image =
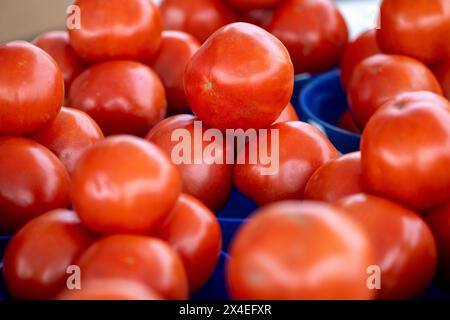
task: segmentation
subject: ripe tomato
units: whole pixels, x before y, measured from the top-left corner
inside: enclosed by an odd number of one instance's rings
[[[240,10],[239,13],[239,21],[250,23],[258,26],[262,28],[267,29],[270,24],[274,11],[273,9],[251,9],[249,10]]]
[[[85,155],[80,159],[73,175],[72,187],[71,191],[73,206],[83,222],[89,229],[101,233],[147,233],[162,223],[172,208],[180,193],[181,183],[177,169],[172,165],[167,157],[154,145],[142,139],[129,136],[115,136],[99,142],[86,151]]]
[[[4,278],[10,295],[16,299],[51,299],[64,288],[68,277],[67,270],[91,244],[95,238],[85,230],[76,214],[68,210],[59,209],[44,214],[28,222],[12,239],[8,245],[3,259],[4,267]]]
[[[361,134],[361,130],[358,127],[349,111],[346,111],[341,117],[338,122],[337,124],[338,128],[345,130],[349,132],[357,134]]]
[[[361,161],[361,156],[360,152],[355,152],[343,156],[337,159],[328,162],[319,167],[311,177],[308,182],[305,189],[304,198],[306,199],[329,202],[333,202],[344,197],[358,193],[363,192],[363,187]]]
[[[83,112],[78,110],[63,107],[55,119],[50,121],[43,127],[31,135],[31,138],[48,148],[59,158],[66,168],[69,174],[73,174],[75,166],[80,158],[85,152],[90,147],[103,138],[103,133],[93,119]]]
[[[153,1],[143,0],[109,0],[107,6],[103,0],[75,0],[73,4],[80,8],[81,16],[81,28],[75,28],[69,29],[70,43],[82,59],[92,62],[121,59],[147,61],[159,48],[163,26],[162,19],[158,9]]]
[[[225,143],[221,145],[215,144],[217,146],[214,155],[205,155],[205,149],[211,143],[203,140],[201,154],[203,159],[197,159],[195,148],[196,144],[195,123],[198,119],[191,115],[178,115],[167,118],[156,125],[145,138],[156,145],[172,159],[180,140],[175,140],[171,138],[175,130],[183,130],[189,135],[190,139],[189,148],[192,156],[188,159],[189,161],[177,165],[181,175],[183,191],[198,198],[212,210],[216,212],[222,209],[229,197],[232,188],[233,180],[233,165],[226,163],[226,147]],[[209,128],[202,124],[202,136]],[[212,163],[216,158],[221,160],[224,164]],[[220,192],[212,192],[212,190],[220,190]]]
[[[274,124],[291,121],[299,121],[299,118],[295,109],[291,103],[289,103],[282,112],[278,118],[273,124]]]
[[[188,295],[188,283],[182,261],[178,254],[165,242],[158,239],[144,236],[132,235],[114,235],[97,240],[81,257],[77,263],[82,271],[82,282],[98,279],[106,278],[135,280],[149,287],[169,300],[174,300],[187,299]]]
[[[162,35],[162,44],[151,65],[154,70],[160,77],[164,85],[168,102],[169,113],[174,114],[185,113],[190,112],[190,108],[186,99],[183,80],[185,70],[188,63],[191,58],[200,46],[199,42],[189,34],[179,31],[164,31]]]
[[[69,189],[70,179],[63,165],[58,158],[47,149],[34,141],[19,137],[3,136],[0,140],[0,234],[12,234],[30,220],[50,210],[65,207],[69,204]]]
[[[450,2],[447,0],[417,0],[413,1],[405,0],[384,0],[381,5],[380,14],[380,27],[377,33],[378,42],[383,51],[390,53],[408,55],[427,63],[437,62],[445,57],[450,55],[450,43],[448,39],[450,32]]]
[[[26,42],[19,41],[0,44],[0,88],[1,92],[0,97],[0,134],[26,134],[35,130],[56,116],[61,107],[64,96],[64,82],[62,74],[54,60],[42,50],[35,46]]]
[[[229,3],[234,7],[236,8],[245,9],[257,9],[272,8],[284,1],[282,0],[225,0]]]
[[[436,269],[437,258],[436,245],[431,231],[425,222],[414,212],[393,202],[378,197],[362,194],[358,194],[340,200],[337,204],[348,213],[348,215],[358,221],[367,232],[369,236],[369,241],[374,244],[375,256],[371,264],[379,267],[381,271],[381,289],[377,290],[379,299],[383,300],[396,299],[418,299],[430,285],[433,279]]]
[[[366,270],[372,260],[372,249],[366,235],[361,228],[336,207],[322,203],[291,201],[273,204],[259,210],[238,232],[231,247],[230,258],[227,268],[227,280],[232,298],[249,300],[296,299],[371,299],[374,293],[366,287],[367,275]]]
[[[195,198],[186,194],[181,194],[177,202],[163,225],[155,235],[159,238],[168,242],[171,246],[181,256],[186,271],[189,284],[190,292],[193,293],[203,286],[213,272],[218,261],[220,254],[222,245],[221,232],[220,226],[214,214],[205,206]]]
[[[440,83],[446,97],[450,100],[450,58],[449,60],[439,64],[433,69],[435,75]]]
[[[85,68],[85,64],[70,45],[68,33],[64,31],[54,31],[42,34],[33,41],[33,44],[45,51],[55,60],[62,72],[64,79],[67,94],[73,81]]]
[[[377,54],[382,53],[378,45],[376,37],[377,29],[372,29],[363,33],[356,39],[348,44],[343,54],[340,66],[341,72],[341,81],[344,88],[347,88],[354,70],[359,63],[368,57]]]
[[[389,101],[372,117],[363,133],[361,147],[363,174],[363,179],[366,187],[370,191],[396,200],[416,209],[428,209],[450,199],[450,104],[446,99],[429,92],[416,92],[403,94]]]
[[[184,81],[187,98],[195,114],[209,126],[220,129],[255,128],[262,128],[270,126],[278,117],[289,102],[293,92],[294,72],[288,52],[279,40],[259,27],[245,23],[234,23],[219,30],[201,47],[193,57],[187,67]]]
[[[338,157],[338,152],[320,131],[311,125],[301,122],[287,122],[277,124],[269,128],[267,135],[258,137],[258,149],[263,145],[267,144],[268,153],[272,160],[272,166],[279,166],[269,174],[263,175],[261,169],[269,169],[271,165],[262,163],[259,156],[257,163],[251,163],[251,158],[246,156],[245,164],[236,163],[234,171],[235,184],[241,192],[251,198],[260,205],[282,200],[295,199],[302,199],[307,182],[314,172],[323,164]],[[272,140],[273,130],[277,130],[279,134],[279,143],[272,146]],[[245,149],[240,152],[248,155],[251,149],[248,143]],[[269,152],[274,147],[275,154]],[[238,159],[243,158],[243,154],[239,154]],[[277,154],[279,155],[277,164]]]
[[[232,9],[227,6],[222,0],[162,0],[160,6],[161,13],[163,18],[165,30],[177,30],[186,32],[192,35],[203,43],[210,35],[223,26],[233,22],[237,20],[236,16]]]
[[[405,92],[420,91],[430,91],[438,94],[442,94],[442,90],[437,80],[429,69],[420,62],[409,57],[392,55],[378,54],[365,59],[355,68],[348,87],[348,95],[350,111],[359,126],[364,127],[369,119],[381,105],[397,95]]]
[[[145,135],[151,127],[161,120],[166,115],[166,99],[163,85],[154,71],[142,64],[130,61],[112,61],[94,65],[81,74],[73,83],[69,95],[69,106],[85,111],[99,124],[105,135],[118,134],[131,134],[141,136]]]
[[[328,0],[288,0],[276,9],[268,29],[273,34],[282,41],[289,51],[295,68],[296,73],[316,73],[325,71],[339,64],[340,60],[348,41],[348,30],[344,19],[334,3]]]

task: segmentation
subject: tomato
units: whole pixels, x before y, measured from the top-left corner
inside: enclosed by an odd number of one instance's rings
[[[431,284],[436,270],[437,256],[436,245],[431,231],[423,219],[414,212],[391,201],[378,197],[362,194],[358,194],[340,200],[337,204],[348,213],[348,215],[358,221],[367,232],[369,236],[370,242],[374,244],[375,256],[372,264],[379,267],[381,271],[381,287],[378,291],[378,298],[382,300],[397,299],[418,299]]]
[[[359,126],[364,127],[370,118],[381,105],[397,95],[405,92],[420,91],[430,91],[438,94],[442,94],[442,90],[437,80],[429,69],[419,61],[408,57],[392,55],[378,54],[365,59],[355,68],[348,87],[348,95],[350,111]]]
[[[101,233],[147,233],[162,223],[172,208],[180,192],[181,184],[177,169],[172,165],[167,157],[154,145],[142,139],[129,136],[114,136],[99,142],[86,151],[85,155],[80,159],[73,175],[71,192],[73,205],[85,226],[94,231]]]
[[[336,207],[324,203],[291,201],[273,204],[263,208],[251,216],[250,220],[239,229],[231,247],[229,262],[227,266],[227,282],[233,299],[253,300],[292,299],[296,300],[337,299],[372,299],[374,292],[366,287],[367,275],[366,270],[372,259],[372,249],[366,235],[361,228]]]
[[[162,35],[162,43],[160,48],[151,65],[154,70],[160,77],[165,87],[168,103],[169,113],[174,114],[190,112],[190,108],[186,99],[183,80],[184,72],[189,61],[196,51],[199,49],[200,45],[198,41],[190,35],[186,33],[178,31],[164,31]]]
[[[161,13],[163,18],[165,30],[178,30],[186,32],[192,35],[203,43],[210,35],[223,26],[236,21],[236,16],[232,9],[227,6],[222,0],[192,0],[188,1],[182,0],[162,0],[160,6]]]
[[[377,29],[372,29],[365,32],[358,36],[358,38],[349,43],[346,48],[342,57],[340,66],[341,72],[341,81],[344,88],[347,88],[350,81],[352,75],[357,65],[366,58],[376,54],[382,53],[378,45],[376,37]]]
[[[178,255],[166,242],[150,237],[134,235],[114,235],[97,240],[81,257],[77,263],[82,271],[82,282],[87,281],[105,278],[122,279],[137,281],[149,287],[169,300],[174,300],[187,299],[188,295],[188,283],[182,261]]]
[[[218,261],[220,254],[222,245],[221,232],[220,226],[214,214],[205,206],[195,198],[186,194],[181,194],[177,202],[163,225],[155,235],[159,238],[168,242],[171,246],[181,256],[186,271],[189,284],[191,294],[202,287],[212,274]]]
[[[273,9],[252,9],[248,10],[240,10],[239,13],[239,19],[240,21],[249,23],[254,24],[265,29],[267,29],[270,24],[274,11]]]
[[[437,65],[433,70],[435,75],[440,83],[446,97],[450,100],[450,58],[449,60]]]
[[[58,208],[65,208],[70,202],[68,197],[70,181],[69,176],[60,160],[47,149],[34,141],[25,138],[9,136],[2,136],[0,140],[0,234],[12,234],[30,220],[50,210]]]
[[[363,192],[363,187],[361,161],[361,156],[360,152],[355,152],[343,156],[337,159],[329,161],[317,169],[308,181],[305,189],[304,198],[306,199],[329,202],[333,202],[344,197],[358,193]]]
[[[299,121],[299,119],[297,113],[295,109],[291,103],[289,103],[282,112],[278,118],[273,124],[290,121]]]
[[[416,92],[403,94],[389,101],[372,117],[363,133],[361,147],[363,174],[364,183],[370,192],[391,198],[419,210],[431,208],[450,199],[450,103],[445,99],[430,92]]]
[[[68,210],[59,209],[44,214],[28,222],[12,239],[9,243],[3,259],[4,270],[4,278],[10,295],[16,299],[50,299],[60,292],[65,287],[68,276],[67,270],[90,245],[94,239],[92,235],[84,229],[75,213]]]
[[[282,41],[289,51],[295,68],[296,73],[316,73],[325,71],[339,64],[340,60],[348,41],[348,30],[344,19],[334,3],[328,0],[288,0],[276,9],[268,29],[273,34]]]
[[[235,8],[246,9],[257,9],[272,8],[279,4],[283,2],[283,0],[225,0]]]
[[[234,23],[219,30],[201,47],[193,57],[187,67],[184,80],[187,99],[198,118],[202,120],[211,127],[220,129],[253,128],[262,128],[270,126],[279,116],[288,103],[292,95],[294,80],[294,73],[291,61],[287,51],[280,41],[259,27],[245,23]]]
[[[447,0],[417,0],[413,1],[405,0],[384,0],[381,5],[380,14],[380,27],[377,33],[377,40],[384,52],[407,55],[415,58],[427,63],[437,62],[447,56],[450,56],[450,42],[447,40],[450,33],[450,2]]]
[[[175,130],[182,130],[188,134],[191,140],[189,146],[191,154],[187,162],[177,164],[181,176],[184,192],[194,196],[208,206],[211,210],[216,211],[222,209],[229,197],[232,188],[233,180],[233,164],[226,164],[226,147],[225,143],[220,146],[215,144],[217,147],[213,155],[205,155],[205,150],[211,142],[203,141],[201,153],[202,158],[198,159],[195,149],[196,142],[195,123],[198,119],[191,115],[176,115],[168,118],[162,121],[153,128],[145,138],[157,146],[163,151],[173,160],[174,159],[172,153],[176,151],[181,140],[171,138]],[[202,136],[209,128],[202,124]],[[212,162],[217,158],[222,161],[222,164]],[[220,190],[220,192],[212,192],[212,190]]]
[[[349,132],[357,134],[361,134],[361,130],[358,127],[349,111],[346,111],[341,117],[338,122],[337,124],[338,128],[342,129]]]
[[[67,94],[74,79],[86,68],[85,64],[70,45],[68,33],[64,31],[54,31],[42,34],[33,41],[33,44],[45,51],[56,61],[63,75],[65,84]]]
[[[86,112],[99,124],[105,135],[118,134],[131,134],[141,136],[145,135],[151,127],[165,117],[167,104],[163,85],[155,72],[148,67],[137,62],[127,61],[112,61],[94,65],[81,74],[73,83],[69,95],[69,106]]]
[[[19,41],[0,44],[0,88],[1,92],[0,97],[0,134],[27,134],[37,129],[48,121],[56,116],[60,109],[64,98],[64,82],[62,74],[54,60],[42,50],[35,46],[26,42]]]
[[[259,156],[257,163],[252,163],[250,156],[244,164],[236,163],[234,171],[235,184],[241,192],[251,198],[260,205],[282,200],[295,199],[302,199],[307,182],[314,172],[323,164],[338,157],[338,152],[334,147],[318,129],[306,123],[300,122],[287,122],[274,125],[268,130],[268,134],[258,137],[258,147],[266,145],[268,151],[274,149],[270,154],[272,164],[264,164]],[[279,144],[276,140],[272,147],[273,132],[279,132]],[[246,148],[240,152],[247,155],[251,149],[248,143]],[[272,170],[264,175],[262,169],[268,170],[272,166]],[[238,159],[243,158],[243,154],[239,154]]]
[[[75,166],[80,158],[85,152],[90,147],[103,138],[103,133],[93,119],[83,112],[78,110],[63,107],[55,119],[46,124],[46,125],[31,135],[31,138],[50,149],[59,158],[66,168],[69,174],[73,174]]]
[[[81,28],[72,28],[68,30],[70,37],[70,43],[81,58],[90,62],[95,62],[120,59],[146,61],[157,51],[161,42],[161,35],[163,28],[162,18],[157,7],[152,1],[144,0],[109,0],[107,6],[103,0],[75,0],[73,4],[79,7],[81,15]]]

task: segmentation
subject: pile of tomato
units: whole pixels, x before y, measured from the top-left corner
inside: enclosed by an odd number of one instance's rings
[[[367,31],[349,43],[346,21],[331,0],[165,0],[158,5],[149,0],[74,0],[81,13],[81,27],[45,33],[31,42],[15,41],[0,45],[0,235],[12,235],[3,258],[3,276],[9,295],[15,299],[187,299],[206,283],[215,270],[222,248],[221,228],[216,215],[228,201],[233,186],[261,206],[241,227],[231,244],[225,278],[232,299],[412,299],[420,297],[432,283],[450,290],[450,26],[450,2],[446,0],[384,0],[381,5],[379,28]],[[340,64],[341,79],[348,96],[349,110],[342,118],[341,127],[362,134],[361,151],[341,156],[336,148],[318,128],[299,120],[291,101],[295,74],[324,72]],[[200,120],[203,132],[212,129],[267,129],[278,133],[279,167],[273,175],[261,174],[268,164],[260,159],[255,163],[214,162],[207,158],[191,163],[174,163],[173,154],[178,145],[172,134],[180,129],[193,135]],[[225,159],[229,151],[225,141],[216,141],[213,159]],[[236,157],[251,152],[249,140],[242,150],[236,150]],[[203,146],[192,145],[192,154],[211,145],[205,140]],[[274,143],[268,136],[267,149]],[[70,277],[79,271],[80,279]]]

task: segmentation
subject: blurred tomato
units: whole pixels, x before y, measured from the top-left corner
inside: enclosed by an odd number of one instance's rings
[[[278,118],[273,124],[275,124],[290,121],[299,121],[299,119],[296,111],[294,107],[291,103],[289,103],[282,112]]]
[[[289,51],[295,68],[296,73],[316,73],[325,71],[339,64],[340,60],[348,41],[348,30],[344,19],[334,3],[329,0],[288,0],[276,9],[268,29],[273,34],[282,41]]]
[[[73,179],[71,191],[73,206],[87,228],[100,233],[147,233],[160,226],[172,208],[179,195],[181,186],[179,174],[168,158],[154,145],[142,139],[129,136],[114,136],[99,142],[89,149],[80,160],[73,175]]]
[[[283,0],[225,0],[235,8],[246,9],[257,9],[272,8],[279,4],[283,2]]]
[[[75,0],[73,4],[80,8],[81,18],[81,28],[75,28],[69,29],[70,43],[82,59],[92,62],[121,59],[147,61],[158,50],[161,40],[161,34],[163,27],[162,19],[158,9],[153,1],[143,0],[109,0],[106,6],[103,0]]]
[[[4,256],[3,263],[4,278],[10,295],[16,299],[51,299],[65,287],[68,276],[67,268],[75,263],[78,258],[91,243],[94,239],[92,235],[85,230],[76,214],[72,211],[60,209],[48,212],[30,221],[15,235],[9,243]]]
[[[450,58],[449,60],[439,64],[433,69],[435,75],[440,83],[446,97],[450,100]]]
[[[416,92],[403,94],[387,102],[372,118],[367,125],[363,133],[361,148],[364,185],[369,191],[394,199],[416,209],[428,209],[450,199],[450,104],[446,99],[429,92]]]
[[[238,16],[240,21],[249,23],[254,24],[262,28],[267,29],[270,24],[274,11],[273,9],[252,9],[248,10],[241,10],[238,12]]]
[[[188,65],[184,79],[187,98],[193,110],[197,117],[213,128],[223,129],[248,128],[262,128],[270,126],[279,116],[288,103],[292,95],[294,80],[294,72],[289,55],[282,43],[270,34],[257,26],[245,23],[236,23],[227,26],[216,32],[197,52]]]
[[[130,61],[112,61],[94,65],[81,74],[73,83],[69,96],[69,106],[85,111],[98,123],[105,135],[118,134],[130,134],[144,136],[150,128],[162,119],[166,113],[166,99],[163,85],[155,72],[145,65]]]
[[[361,134],[361,130],[358,127],[349,111],[346,111],[341,117],[338,122],[337,124],[338,128],[342,129],[349,132],[357,134]]]
[[[358,125],[363,128],[371,117],[382,104],[399,94],[406,92],[419,91],[430,91],[438,94],[442,94],[442,90],[437,80],[429,69],[425,65],[418,61],[409,57],[392,55],[378,54],[363,60],[355,69],[348,85],[348,96],[350,107],[350,111]]]
[[[27,134],[37,129],[51,119],[54,118],[60,109],[64,98],[64,82],[62,73],[53,59],[42,50],[35,46],[26,42],[19,41],[0,44],[0,89],[0,134]]]

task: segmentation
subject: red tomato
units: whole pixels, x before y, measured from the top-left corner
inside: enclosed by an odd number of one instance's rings
[[[274,11],[273,9],[253,9],[249,10],[241,10],[239,13],[239,20],[245,22],[249,23],[254,24],[265,29],[267,29],[270,24]]]
[[[30,220],[52,209],[68,207],[69,201],[68,195],[70,179],[63,165],[56,156],[47,149],[34,141],[19,137],[3,136],[0,140],[0,234],[12,234]]]
[[[85,152],[90,147],[103,138],[103,133],[93,119],[83,112],[78,110],[63,107],[56,118],[34,133],[31,138],[50,149],[59,158],[66,168],[69,174],[73,174],[75,166],[80,158]]]
[[[178,30],[186,32],[192,35],[203,43],[210,35],[223,26],[233,22],[237,20],[236,16],[232,9],[225,5],[222,0],[162,0],[160,6],[161,13],[163,18],[165,30]]]
[[[83,227],[77,215],[72,211],[60,209],[49,212],[30,221],[14,236],[8,245],[3,259],[4,267],[4,278],[10,295],[16,299],[51,299],[64,288],[68,279],[67,268],[75,263],[79,257],[90,245],[94,239]]]
[[[188,63],[191,58],[200,46],[199,42],[189,34],[178,31],[164,31],[162,35],[162,43],[160,48],[151,65],[155,72],[159,75],[165,87],[168,103],[169,113],[174,114],[185,113],[190,112],[190,108],[186,99],[183,80],[185,70]]]
[[[393,202],[378,197],[362,194],[358,194],[340,200],[337,204],[348,213],[348,215],[358,221],[368,234],[370,242],[374,244],[375,256],[371,264],[379,267],[381,271],[381,289],[377,290],[379,299],[383,300],[396,299],[418,299],[430,285],[435,274],[437,259],[436,245],[432,234],[426,223],[414,212]]]
[[[361,130],[358,127],[349,111],[346,111],[341,117],[338,122],[337,124],[338,128],[345,130],[349,132],[357,134],[361,134]]]
[[[380,14],[380,27],[377,33],[378,42],[383,51],[390,53],[401,54],[411,56],[427,63],[437,62],[445,57],[450,55],[450,42],[448,41],[450,32],[450,2],[447,0],[384,0],[381,5]]]
[[[222,245],[221,232],[220,226],[214,214],[205,206],[195,198],[186,194],[181,194],[176,204],[165,222],[156,234],[157,237],[168,242],[171,246],[182,258],[187,275],[191,294],[202,287],[212,274],[218,261],[220,254]]]
[[[72,187],[71,191],[73,206],[83,222],[89,229],[101,233],[148,233],[163,222],[175,203],[180,193],[181,184],[178,172],[165,155],[154,145],[142,139],[129,136],[115,136],[101,141],[86,151],[85,155],[80,159],[73,175]]]
[[[348,44],[343,54],[340,66],[341,72],[341,81],[344,88],[347,88],[350,81],[352,75],[357,65],[366,58],[376,54],[382,53],[378,45],[376,37],[377,29],[372,29],[363,33],[356,39]]]
[[[95,62],[121,59],[147,61],[159,48],[163,26],[162,19],[158,9],[153,1],[143,0],[109,0],[106,6],[104,0],[75,0],[73,4],[80,8],[81,18],[81,28],[75,28],[69,29],[70,43],[78,54],[86,61]]]
[[[450,60],[449,60],[437,65],[438,66],[433,69],[435,75],[440,83],[446,97],[450,100]]]
[[[134,280],[146,285],[160,294],[165,298],[172,300],[188,299],[188,283],[182,261],[178,255],[166,242],[150,237],[134,235],[114,235],[99,240],[92,245],[81,257],[78,261],[78,265],[82,271],[82,281],[87,281],[106,278]]]
[[[55,60],[62,72],[64,79],[67,94],[73,81],[85,68],[84,63],[74,50],[69,43],[69,37],[67,32],[63,31],[54,31],[42,34],[33,41],[33,44],[37,46],[49,54]]]
[[[269,153],[272,159],[273,172],[263,175],[261,169],[269,169],[272,164],[264,164],[259,156],[257,163],[251,163],[251,158],[247,157],[245,164],[236,164],[234,172],[235,184],[242,193],[250,197],[260,205],[281,200],[296,199],[302,199],[307,181],[318,168],[325,163],[338,157],[338,152],[320,131],[311,125],[301,122],[284,122],[270,127],[267,135],[258,137],[258,147],[266,145],[269,152],[274,147],[275,154]],[[272,137],[274,131],[279,133],[279,143],[272,146]],[[248,143],[243,151],[247,156],[251,149]],[[277,152],[279,156],[278,168],[275,168],[277,157]],[[243,158],[243,154],[239,154],[238,159]]]
[[[274,124],[291,121],[299,121],[299,118],[295,109],[291,103],[289,103],[282,112],[278,118],[273,124]]]
[[[364,127],[370,118],[381,105],[397,95],[405,92],[420,91],[430,91],[438,94],[442,94],[441,88],[438,82],[430,70],[420,62],[409,57],[392,55],[378,54],[365,59],[355,68],[348,87],[348,97],[350,106],[350,110],[355,120],[360,127]]]
[[[186,70],[184,82],[187,97],[194,113],[211,127],[220,129],[251,128],[262,128],[270,126],[278,117],[289,102],[293,91],[294,73],[291,61],[287,51],[280,41],[259,27],[245,23],[236,23],[227,26],[216,32],[197,52],[191,60]]]
[[[154,71],[142,64],[130,61],[112,61],[94,65],[81,74],[73,83],[69,96],[69,106],[85,111],[97,122],[106,135],[126,133],[141,136],[145,135],[151,127],[165,117],[167,104],[163,85]]]
[[[227,266],[227,279],[232,298],[249,300],[296,299],[371,299],[375,293],[366,287],[368,275],[366,270],[372,260],[372,249],[362,228],[345,215],[345,213],[336,207],[321,203],[292,201],[273,204],[259,210],[238,232],[232,244],[230,253],[231,257]]]
[[[304,198],[306,199],[329,202],[333,202],[344,197],[358,193],[363,192],[363,187],[361,161],[361,156],[360,152],[355,152],[343,156],[337,159],[329,161],[316,170],[309,180],[305,189]]]
[[[316,73],[325,71],[339,64],[340,60],[348,41],[348,30],[344,19],[334,3],[329,0],[288,0],[276,9],[268,30],[283,42],[289,51],[295,68],[296,73]]]
[[[257,9],[272,8],[279,4],[283,2],[283,0],[225,0],[229,3],[234,7],[236,8],[245,9]]]
[[[403,94],[389,101],[372,117],[363,133],[361,146],[363,177],[366,188],[373,193],[383,195],[417,209],[428,209],[450,199],[450,103],[445,99],[430,92],[416,92]]]
[[[181,140],[175,140],[171,138],[175,130],[184,130],[191,138],[189,148],[192,156],[188,158],[188,162],[176,164],[180,172],[183,185],[183,191],[196,197],[209,207],[212,211],[218,211],[222,209],[229,197],[232,188],[233,180],[233,165],[226,163],[226,147],[225,143],[217,147],[214,154],[203,157],[205,150],[211,142],[203,141],[201,154],[203,159],[197,159],[195,148],[195,141],[192,141],[197,138],[195,134],[195,122],[199,120],[191,115],[176,115],[168,118],[162,121],[153,128],[145,138],[155,144],[169,156],[173,159],[172,153],[177,151],[177,146]],[[204,135],[208,128],[203,124],[201,134]],[[221,160],[224,164],[212,163],[216,158]],[[212,192],[212,190],[220,190],[220,192]]]
[[[54,60],[42,50],[35,46],[23,41],[15,41],[0,45],[0,88],[1,92],[0,97],[0,134],[26,134],[35,130],[57,115],[60,109],[64,96],[64,82],[62,74]]]

